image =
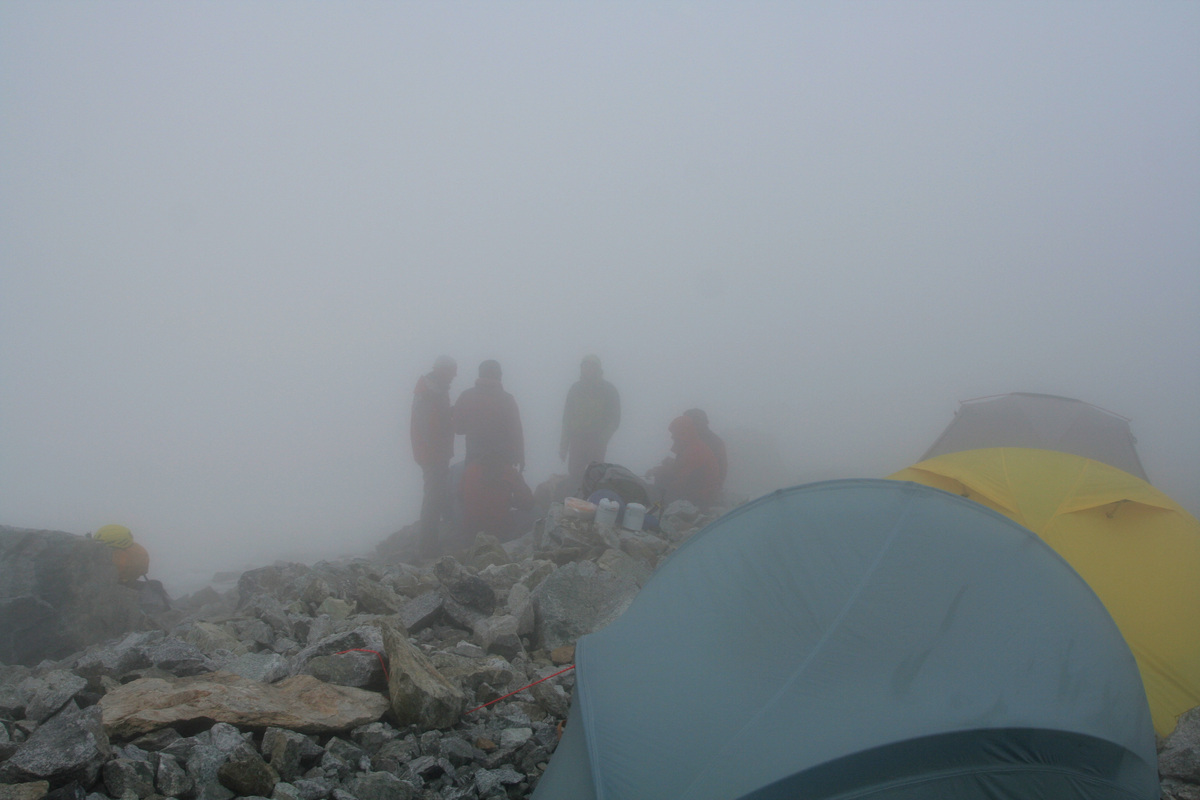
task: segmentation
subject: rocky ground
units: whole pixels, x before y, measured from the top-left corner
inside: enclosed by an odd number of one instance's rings
[[[173,797],[198,800],[262,797],[278,800],[488,800],[529,797],[556,746],[569,706],[574,641],[620,615],[661,560],[714,516],[680,504],[664,517],[661,533],[600,530],[585,522],[540,523],[531,534],[504,546],[483,536],[469,552],[413,567],[405,534],[381,545],[378,557],[315,564],[280,563],[246,572],[225,593],[209,588],[148,614],[142,628],[33,666],[0,667],[0,800],[139,798]],[[1159,753],[1165,798],[1200,800],[1200,709],[1189,713]]]
[[[381,545],[377,558],[303,564],[281,563],[245,572],[228,592],[208,588],[149,614],[143,628],[35,666],[0,666],[0,799],[174,797],[204,800],[262,796],[279,800],[486,799],[528,797],[556,747],[569,705],[574,641],[619,616],[664,557],[713,517],[683,503],[664,518],[661,533],[598,530],[591,523],[564,521],[503,546],[482,535],[470,551],[413,567],[404,533]]]

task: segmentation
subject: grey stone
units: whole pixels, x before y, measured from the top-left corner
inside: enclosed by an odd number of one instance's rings
[[[146,734],[134,740],[133,744],[144,750],[151,751],[162,751],[181,739],[183,737],[178,732],[171,728],[165,728]]]
[[[194,747],[189,754],[186,763],[186,773],[193,781],[197,800],[229,800],[235,794],[219,782],[218,773],[220,768],[228,759],[228,754],[211,745],[201,744]]]
[[[643,563],[652,570],[658,565],[659,554],[654,551],[643,537],[623,536],[620,545],[622,550],[631,557]]]
[[[258,619],[266,624],[279,636],[292,637],[292,624],[281,599],[268,593],[261,593],[253,596],[242,608],[244,612],[248,612]]]
[[[532,738],[533,732],[531,728],[525,727],[517,727],[503,729],[500,734],[499,745],[503,748],[515,748],[524,744]]]
[[[275,629],[261,619],[256,618],[252,619],[233,620],[229,623],[236,633],[238,639],[244,642],[249,641],[265,647],[273,646],[277,637]]]
[[[552,680],[547,680],[530,687],[530,692],[539,706],[552,716],[565,719],[569,711],[570,699],[560,686]]]
[[[49,783],[45,780],[25,783],[5,785],[0,785],[0,800],[42,800],[49,791]]]
[[[513,660],[524,651],[518,631],[518,620],[510,614],[485,618],[479,621],[473,627],[474,641],[487,652],[499,655],[509,660]]]
[[[379,653],[353,651],[346,653],[312,658],[303,667],[303,672],[331,684],[377,690],[385,690],[387,682]]]
[[[363,625],[351,630],[334,634],[302,649],[289,661],[292,674],[301,674],[308,662],[314,658],[355,650],[383,651],[383,640],[378,627],[373,625]]]
[[[37,678],[29,678],[21,684],[20,691],[26,696],[25,709],[25,717],[42,723],[64,707],[66,703],[75,697],[87,687],[87,681],[67,670],[55,670]]]
[[[386,623],[380,626],[390,671],[388,687],[392,710],[401,725],[414,724],[423,729],[448,728],[457,722],[463,710],[465,698],[457,688],[438,672],[431,662],[409,642],[403,633]]]
[[[264,732],[261,750],[263,756],[283,780],[290,782],[302,774],[301,767],[305,746],[311,744],[308,738],[302,734],[276,727],[271,727]]]
[[[447,584],[446,588],[451,598],[461,604],[484,614],[489,615],[495,610],[496,604],[495,592],[487,582],[477,576],[467,574]]]
[[[476,772],[474,778],[476,789],[481,797],[485,797],[498,789],[502,790],[504,786],[520,784],[525,777],[510,768],[500,769],[481,769]]]
[[[444,605],[444,600],[441,594],[435,591],[430,591],[407,602],[399,612],[399,617],[407,632],[416,633],[425,628],[436,623],[441,617]]]
[[[215,663],[210,659],[195,645],[174,637],[170,637],[148,650],[147,654],[153,666],[179,676],[191,676],[213,671],[216,667]]]
[[[639,591],[637,584],[620,578],[599,569],[590,562],[573,562],[560,567],[538,585],[533,594],[537,615],[537,633],[539,645],[547,650],[574,643],[582,636],[597,631],[617,618],[628,606]]]
[[[299,791],[295,786],[290,783],[279,781],[275,786],[272,792],[271,800],[301,800],[301,796]]]
[[[654,572],[647,563],[632,556],[620,549],[608,549],[597,560],[597,565],[618,577],[633,583],[640,588],[647,582]]]
[[[89,787],[94,782],[102,765],[111,755],[111,747],[101,724],[101,713],[96,707],[80,710],[72,701],[65,708],[34,731],[9,760],[0,767],[0,782],[24,782],[47,780],[55,786],[74,781]]]
[[[1186,783],[1170,778],[1164,778],[1161,783],[1161,800],[1200,800],[1200,784]]]
[[[328,615],[323,614],[316,617],[310,618],[308,631],[303,640],[308,645],[316,644],[322,640],[337,633],[334,620]]]
[[[456,736],[447,736],[439,743],[439,754],[456,767],[464,766],[483,759],[485,754],[465,740]]]
[[[415,795],[415,790],[412,784],[386,772],[369,772],[354,779],[349,786],[350,793],[358,800],[411,800]]]
[[[109,677],[119,679],[127,673],[152,666],[152,662],[148,654],[149,649],[164,640],[165,636],[161,631],[130,632],[114,644],[91,648],[75,662],[73,671],[82,677],[91,678]]]
[[[26,699],[25,695],[19,688],[22,682],[32,675],[32,671],[28,667],[21,665],[6,665],[0,664],[0,717],[12,719],[23,718]]]
[[[415,598],[425,593],[437,585],[436,577],[409,564],[394,564],[389,566],[385,581],[397,592],[409,598]]]
[[[1200,706],[1186,712],[1179,717],[1175,728],[1163,743],[1163,748],[1159,755],[1159,773],[1163,777],[1200,785]]]
[[[341,782],[346,780],[350,777],[352,773],[357,771],[358,764],[348,762],[339,756],[331,752],[326,751],[321,758],[319,765],[323,774],[335,779],[335,782]]]
[[[489,534],[479,533],[475,539],[462,556],[464,563],[477,570],[481,570],[489,566],[503,565],[513,562],[512,557],[495,536]]]
[[[104,763],[102,771],[104,784],[108,794],[114,797],[127,797],[131,795],[141,799],[155,793],[155,773],[150,763],[122,758],[117,758]]]
[[[369,755],[356,744],[339,737],[332,737],[326,745],[326,752],[343,763],[357,770],[364,761],[367,765],[366,770],[370,769]]]
[[[458,642],[448,651],[452,654],[469,658],[483,658],[487,656],[487,651],[475,643],[463,640]]]
[[[386,615],[397,615],[405,605],[404,599],[395,593],[391,588],[384,584],[361,576],[356,583],[354,593],[354,598],[360,611],[371,614]]]
[[[664,511],[660,520],[660,527],[673,541],[675,536],[691,528],[700,516],[700,509],[692,503],[686,500],[676,500],[669,504]]]
[[[229,754],[239,749],[247,743],[247,736],[237,727],[225,722],[217,722],[207,731],[210,744],[225,753]]]
[[[482,685],[487,684],[496,687],[506,687],[523,677],[514,665],[499,656],[491,655],[484,658],[470,658],[455,655],[451,653],[442,652],[433,654],[431,662],[443,676],[466,689],[477,691]]]
[[[443,601],[443,616],[449,624],[464,630],[471,631],[477,622],[488,617],[489,615],[461,603],[448,596]]]
[[[348,618],[356,612],[356,604],[336,598],[330,597],[324,600],[317,609],[317,613],[323,615],[327,615],[334,619],[343,620]]]
[[[290,673],[289,661],[277,653],[246,653],[225,664],[222,669],[250,680],[266,683],[272,683],[287,677]]]
[[[322,800],[330,795],[332,787],[328,781],[316,779],[301,778],[293,782],[293,785],[299,794],[302,800]]]
[[[236,637],[219,625],[204,621],[198,621],[181,627],[177,632],[183,640],[195,646],[202,652],[211,657],[219,651],[228,651],[236,655],[247,653],[247,647]]]
[[[207,735],[207,731],[192,737],[180,737],[164,745],[160,751],[160,755],[166,755],[179,760],[181,764],[186,764],[194,748],[202,745],[211,746],[211,739]],[[134,741],[144,741],[149,737],[158,734],[163,728],[154,732],[139,737]]]
[[[520,583],[532,591],[546,578],[554,572],[557,568],[554,562],[542,559],[533,561],[525,577],[521,579]]]
[[[195,784],[194,780],[189,776],[181,764],[172,756],[160,754],[155,772],[155,787],[158,793],[166,797],[177,797],[189,794],[193,791]]]
[[[276,564],[244,572],[238,579],[237,588],[239,598],[238,609],[249,606],[254,597],[265,594],[277,600],[289,599],[299,596],[313,570],[305,565],[297,563],[277,562]]]
[[[424,755],[413,759],[407,766],[410,774],[426,781],[435,779],[446,773],[446,767],[440,758],[432,755]]]
[[[351,740],[368,753],[374,755],[387,743],[397,738],[399,734],[396,730],[381,722],[376,722],[356,728],[350,732]]]
[[[521,583],[515,583],[509,591],[507,602],[508,613],[517,619],[517,634],[523,637],[533,635],[536,629],[536,616],[534,604],[532,598],[532,590]]]
[[[372,757],[372,764],[375,771],[386,771],[397,773],[402,767],[420,754],[420,747],[414,738],[410,736],[402,740],[397,739],[384,743]]]
[[[298,653],[301,648],[298,642],[285,636],[279,636],[271,647],[272,651],[285,657],[291,657]]]
[[[239,754],[237,758],[231,758],[218,768],[218,779],[222,785],[236,794],[244,796],[270,796],[279,780],[279,776],[273,768],[256,755]]]
[[[499,596],[507,595],[513,585],[525,577],[526,569],[522,565],[515,563],[489,565],[479,570],[479,577],[487,582]]]
[[[311,611],[317,609],[325,599],[334,596],[335,589],[321,576],[314,574],[309,576],[299,596],[302,602],[306,604]]]

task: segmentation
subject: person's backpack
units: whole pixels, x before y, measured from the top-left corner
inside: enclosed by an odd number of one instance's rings
[[[605,490],[615,491],[621,497],[623,504],[636,503],[649,507],[650,503],[650,494],[644,481],[630,470],[617,464],[592,462],[585,471],[579,495],[586,498],[596,491]]]

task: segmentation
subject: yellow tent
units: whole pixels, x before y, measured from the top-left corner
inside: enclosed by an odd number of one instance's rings
[[[1174,729],[1178,715],[1200,704],[1200,521],[1147,482],[1111,466],[1071,454],[1026,448],[990,448],[946,454],[924,461],[888,477],[919,483],[964,496],[1007,516],[1039,535],[1076,569],[1104,603],[1137,659],[1157,732],[1164,736]]]

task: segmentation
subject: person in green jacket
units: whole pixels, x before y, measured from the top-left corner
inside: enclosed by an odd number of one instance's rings
[[[581,362],[580,378],[569,390],[564,408],[562,430],[560,441],[560,458],[568,461],[568,474],[573,485],[579,485],[588,465],[593,462],[605,462],[608,443],[620,424],[620,400],[617,388],[604,379],[600,359],[594,355],[586,355]]]

